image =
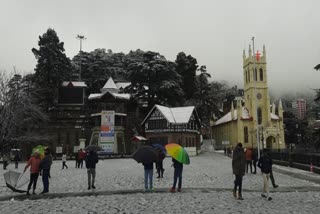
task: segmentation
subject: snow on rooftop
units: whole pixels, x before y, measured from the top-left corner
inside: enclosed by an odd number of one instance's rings
[[[107,93],[111,94],[114,98],[123,99],[129,100],[130,98],[130,94],[124,94],[114,93],[107,91],[103,93],[100,93],[90,94],[88,98],[90,100],[95,99],[99,99],[104,95]]]
[[[215,122],[216,123],[213,125],[217,125],[229,122],[232,120],[231,117],[231,112],[228,112],[228,113]],[[250,116],[248,110],[244,107],[242,107],[242,117],[240,118],[245,119],[250,119]],[[237,120],[237,110],[234,110],[234,116],[233,120]]]
[[[271,115],[271,119],[278,120],[279,120],[279,117],[276,115],[272,113],[270,113]]]
[[[132,84],[129,82],[119,82],[114,85],[116,85],[118,89],[123,88],[124,89]]]
[[[109,93],[116,98],[125,99],[129,100],[130,98],[130,94],[125,94],[113,93]]]
[[[102,95],[103,94],[99,94],[95,93],[97,94],[90,94],[88,98],[89,100],[94,99],[100,98]]]
[[[182,107],[177,107],[171,108],[159,105],[154,106],[163,114],[170,123],[188,123],[193,112],[195,108],[194,106]]]
[[[118,88],[114,82],[112,78],[111,76],[103,87],[103,89],[118,89]]]
[[[86,82],[78,81],[64,81],[62,84],[63,87],[66,87],[70,85],[71,83],[73,87],[86,87],[88,86],[84,83]]]

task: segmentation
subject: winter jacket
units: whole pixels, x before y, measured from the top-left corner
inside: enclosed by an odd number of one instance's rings
[[[67,158],[66,155],[62,155],[62,161],[65,162],[66,162]]]
[[[84,151],[80,151],[78,155],[78,159],[80,160],[84,160],[86,157],[86,153]]]
[[[33,156],[28,160],[26,167],[27,169],[30,165],[31,166],[30,171],[32,173],[39,173],[40,169],[40,165],[41,159],[39,158],[37,158]]]
[[[233,152],[233,156],[232,163],[233,174],[238,175],[244,175],[245,173],[245,168],[246,160],[245,153],[242,147],[240,147],[236,146]]]
[[[153,169],[153,162],[149,163],[143,163],[144,167],[144,169]]]
[[[49,155],[45,155],[45,157],[41,160],[40,165],[40,170],[43,169],[50,169],[52,164],[52,156],[48,154]]]
[[[267,155],[262,155],[264,156],[261,156],[258,162],[258,167],[261,169],[262,173],[269,174],[272,170],[272,165],[273,163],[271,157]]]
[[[183,168],[183,164],[179,162],[173,158],[172,157],[173,166],[175,169],[182,168]]]
[[[248,161],[251,161],[252,159],[252,150],[248,149],[247,149],[245,153],[246,157],[247,162]]]
[[[86,168],[89,169],[95,169],[96,167],[97,162],[98,164],[98,157],[96,153],[92,152],[90,152],[86,157],[85,161],[86,165]]]

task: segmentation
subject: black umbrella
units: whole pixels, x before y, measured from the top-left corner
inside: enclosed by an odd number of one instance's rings
[[[11,189],[12,191],[22,193],[26,192],[24,187],[29,181],[29,179],[25,176],[23,176],[23,173],[18,172],[9,170],[8,172],[4,173],[4,177],[7,187]]]
[[[157,161],[159,157],[159,150],[155,149],[154,147],[148,146],[141,146],[131,157],[139,163],[149,163]]]
[[[101,147],[97,145],[88,145],[85,149],[85,151],[89,151],[87,152],[91,151],[98,152],[99,151],[103,151],[102,147]]]

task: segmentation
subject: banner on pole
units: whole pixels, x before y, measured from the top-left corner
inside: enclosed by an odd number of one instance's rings
[[[100,141],[100,145],[105,152],[108,153],[113,153],[114,151],[114,143],[115,141],[114,136],[114,132],[115,112],[113,111],[102,111],[101,114],[101,122]]]

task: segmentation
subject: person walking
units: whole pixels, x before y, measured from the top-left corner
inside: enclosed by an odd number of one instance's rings
[[[165,157],[165,153],[160,149],[161,151],[159,153],[159,159],[156,163],[156,167],[158,175],[157,179],[158,178],[163,178],[163,174],[164,170],[163,165],[163,161]]]
[[[235,175],[234,187],[233,192],[233,196],[239,200],[243,200],[242,193],[242,183],[243,177],[245,174],[245,170],[246,160],[245,153],[244,151],[241,143],[238,143],[233,152],[232,163],[233,174]]]
[[[17,151],[14,158],[15,164],[15,169],[18,169],[18,165],[20,160],[20,157]]]
[[[249,147],[248,150],[247,148],[245,152],[246,158],[246,173],[248,173],[248,169],[250,165],[250,173],[252,173],[252,151]]]
[[[30,166],[30,180],[27,191],[27,195],[30,195],[29,191],[30,191],[32,184],[33,186],[33,190],[32,194],[36,194],[35,191],[37,183],[38,177],[39,177],[40,165],[40,161],[41,163],[39,152],[36,150],[33,155],[34,156],[31,156],[27,163],[27,164],[24,169],[24,173],[26,171],[29,166]]]
[[[273,188],[277,188],[280,186],[276,184],[275,181],[273,174],[273,171],[271,167],[270,178],[271,182],[273,186]]]
[[[153,162],[148,162],[150,163],[142,163],[144,167],[144,177],[145,191],[152,191],[153,189]]]
[[[4,155],[3,156],[3,170],[7,170],[5,169],[7,168],[9,159],[6,154]]]
[[[172,159],[174,170],[174,180],[172,188],[171,187],[170,192],[174,193],[175,191],[176,193],[176,186],[178,180],[178,187],[177,191],[180,192],[181,192],[182,182],[182,176],[183,168],[183,164],[179,162],[173,158]]]
[[[45,157],[41,160],[40,165],[40,175],[42,175],[43,187],[43,192],[42,190],[41,194],[48,193],[49,191],[49,183],[50,171],[52,163],[52,156],[51,156],[49,148],[46,148],[45,151]]]
[[[258,162],[258,166],[261,170],[263,178],[263,193],[260,195],[264,198],[267,198],[268,201],[272,200],[272,199],[269,194],[270,194],[269,189],[269,184],[270,174],[272,170],[272,159],[271,159],[269,151],[266,149],[265,150],[264,148],[263,153]]]
[[[96,165],[98,162],[98,156],[94,151],[90,151],[86,157],[85,159],[86,169],[87,167],[88,181],[88,190],[92,189],[90,188],[94,189],[96,188],[94,184],[95,184],[96,170]]]
[[[79,152],[75,153],[75,168],[79,168],[79,154],[80,150],[77,151]]]
[[[253,149],[252,152],[252,159],[254,170],[253,174],[256,174],[256,167],[258,159],[257,149]]]
[[[65,153],[62,155],[62,168],[63,170],[65,166],[66,168],[67,170],[68,168],[67,164],[66,166],[67,157]]]
[[[78,159],[79,158],[78,162],[79,161],[78,165],[79,163],[78,168],[81,168],[79,167],[83,168],[83,161],[84,161],[86,157],[86,153],[81,149],[80,150],[79,155]]]

